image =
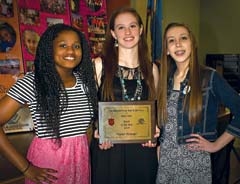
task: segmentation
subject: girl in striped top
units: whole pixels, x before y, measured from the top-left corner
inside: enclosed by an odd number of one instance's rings
[[[96,84],[94,78],[92,65],[87,41],[82,33],[70,26],[62,24],[57,24],[50,27],[43,33],[39,42],[34,63],[35,72],[30,72],[20,79],[11,87],[6,96],[1,99],[0,104],[0,150],[3,155],[13,163],[26,177],[26,183],[43,183],[74,184],[78,183],[85,184],[90,184],[90,163],[88,143],[87,130],[91,122],[93,122],[97,114],[97,95]],[[27,154],[27,159],[22,156],[10,143],[7,139],[2,127],[22,106],[27,104],[30,110],[34,125],[34,129],[36,134],[32,141]]]

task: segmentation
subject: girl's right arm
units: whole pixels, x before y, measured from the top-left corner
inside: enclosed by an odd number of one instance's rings
[[[22,105],[10,97],[6,95],[0,101],[0,153],[5,157],[21,171],[24,171],[28,165],[28,161],[21,155],[16,150],[9,141],[5,133],[4,132],[3,127],[15,114],[21,107]]]
[[[0,154],[1,154],[7,159],[17,168],[27,177],[33,181],[37,183],[40,181],[44,181],[47,183],[52,183],[51,179],[52,180],[56,180],[57,178],[53,175],[51,174],[56,173],[56,171],[52,169],[40,168],[33,166],[24,156],[20,154],[10,142],[7,137],[3,129],[3,127],[15,114],[22,106],[21,104],[12,98],[7,95],[0,99]]]

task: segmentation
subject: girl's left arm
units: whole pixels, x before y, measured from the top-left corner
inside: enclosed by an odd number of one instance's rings
[[[234,139],[234,137],[240,137],[240,97],[238,93],[230,86],[226,80],[215,71],[213,78],[213,82],[212,84],[213,88],[213,92],[219,102],[230,110],[232,117],[224,133],[220,136],[218,138],[215,142],[211,142],[207,140],[201,136],[197,134],[191,134],[191,138],[186,141],[189,143],[189,148],[192,150],[202,150],[207,151],[212,153],[220,150],[221,149]]]
[[[156,64],[154,62],[153,65],[153,73],[155,88],[157,92],[158,87],[159,77],[159,70]]]
[[[216,72],[215,73],[213,80],[213,89],[215,94],[219,100],[221,104],[225,107],[229,109],[232,117],[226,129],[227,132],[235,136],[240,137],[240,96],[235,89],[233,89],[227,81],[221,76]]]

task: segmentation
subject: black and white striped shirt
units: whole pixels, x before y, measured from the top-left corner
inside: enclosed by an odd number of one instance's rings
[[[89,105],[86,93],[84,90],[82,80],[75,74],[77,80],[76,85],[71,88],[66,88],[68,96],[68,104],[67,109],[61,114],[60,119],[60,137],[71,137],[83,134],[85,134],[88,127],[91,121],[93,114],[93,108]],[[8,92],[7,95],[11,97],[16,100],[22,104],[28,104],[32,117],[35,131],[37,136],[43,138],[52,138],[52,130],[49,129],[46,124],[43,117],[41,117],[39,113],[36,109],[37,105],[35,90],[34,79],[34,75],[32,72],[28,72],[23,78],[18,80],[11,88]]]

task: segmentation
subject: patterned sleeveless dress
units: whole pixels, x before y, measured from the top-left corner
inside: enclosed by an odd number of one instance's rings
[[[168,122],[165,126],[163,132],[163,142],[160,143],[160,156],[158,172],[156,182],[156,184],[212,184],[211,171],[211,164],[210,155],[208,152],[200,151],[192,151],[187,149],[186,145],[179,145],[177,142],[177,105],[180,91],[172,91],[168,100],[168,104],[167,108],[168,112]]]

